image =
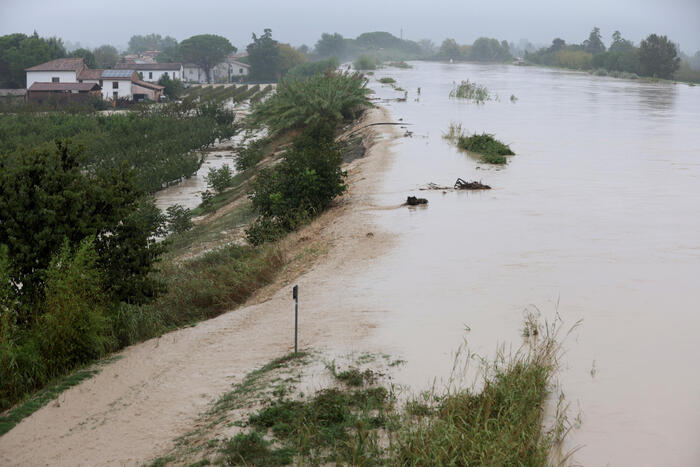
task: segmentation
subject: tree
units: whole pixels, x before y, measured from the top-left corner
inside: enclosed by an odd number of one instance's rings
[[[93,50],[96,63],[96,67],[104,69],[109,68],[113,68],[119,59],[119,54],[116,48],[110,45],[103,45]]]
[[[233,53],[237,50],[227,39],[221,36],[209,34],[196,35],[182,41],[179,46],[180,55],[184,61],[194,63],[204,70],[207,82],[211,82],[211,69],[223,61],[228,54]]]
[[[7,245],[13,285],[26,304],[41,301],[44,290],[46,272],[51,259],[66,241],[72,247],[77,247],[85,238],[94,237],[100,265],[109,292],[116,300],[139,303],[154,295],[158,287],[149,276],[155,262],[164,249],[151,238],[157,229],[140,199],[142,193],[136,187],[133,169],[95,171],[84,168],[81,152],[65,142],[56,142],[55,146],[10,154],[0,160],[0,244]]]
[[[338,58],[339,60],[345,57],[347,50],[347,45],[343,36],[338,33],[331,34],[327,33],[323,33],[321,37],[315,45],[315,53],[321,58],[329,58],[334,56]]]
[[[252,35],[253,42],[247,46],[248,57],[251,67],[251,76],[262,81],[273,81],[278,79],[281,69],[281,60],[278,42],[272,39],[271,29],[264,29],[264,34],[258,38],[254,32]]]
[[[279,44],[280,66],[280,72],[285,75],[289,70],[297,65],[307,62],[306,56],[301,52],[295,49],[288,44]]]
[[[562,50],[566,48],[566,43],[563,39],[559,38],[555,38],[552,42],[552,44],[548,50],[550,52],[557,52]]]
[[[48,61],[66,56],[66,52],[61,40],[54,37],[50,38],[40,38],[36,32],[30,37],[23,34],[12,34],[0,37],[0,88],[22,88],[26,86],[26,76],[25,69]]]
[[[585,51],[595,55],[599,53],[605,52],[606,48],[602,41],[599,27],[594,27],[590,34],[588,39],[583,42],[582,46]]]
[[[171,47],[177,47],[177,40],[170,36],[165,36],[164,38],[158,34],[150,34],[146,35],[135,35],[130,38],[128,51],[132,53],[140,53],[149,50],[159,50],[161,51]]]
[[[158,81],[158,85],[164,86],[164,93],[168,98],[173,99],[177,99],[181,95],[184,88],[182,81],[178,79],[171,79],[168,75],[164,74]]]
[[[94,54],[89,50],[84,48],[80,48],[73,51],[69,54],[69,57],[76,58],[83,58],[85,65],[89,68],[97,68],[96,61]]]
[[[470,50],[468,58],[471,60],[480,61],[506,61],[512,59],[507,41],[500,43],[495,39],[491,39],[482,37],[475,41]]]
[[[660,36],[653,34],[641,41],[639,59],[640,71],[642,75],[670,79],[680,66],[680,58],[676,46],[665,36]]]
[[[454,39],[449,38],[444,40],[441,45],[439,51],[439,56],[442,58],[457,59],[461,58],[461,54],[460,47]]]
[[[616,30],[612,36],[612,42],[609,49],[610,52],[624,52],[628,51],[634,47],[631,41],[622,38],[620,31]]]
[[[421,50],[422,55],[426,57],[430,57],[434,55],[438,52],[438,48],[432,40],[428,39],[422,39],[417,42]]]

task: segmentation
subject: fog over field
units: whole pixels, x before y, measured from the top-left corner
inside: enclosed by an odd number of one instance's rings
[[[430,2],[357,0],[353,2],[331,2],[324,0],[245,2],[206,0],[190,2],[124,0],[117,3],[88,6],[83,0],[0,0],[0,35],[18,32],[29,34],[35,29],[43,37],[56,35],[71,43],[92,47],[108,42],[124,49],[131,35],[155,32],[182,40],[193,35],[207,33],[223,35],[240,49],[250,42],[251,32],[259,32],[270,27],[277,38],[297,46],[304,44],[312,46],[323,32],[338,32],[346,37],[354,37],[364,32],[378,30],[415,40],[428,37],[438,43],[449,36],[461,43],[470,43],[480,36],[495,37],[516,42],[524,37],[534,44],[548,45],[553,37],[560,37],[569,43],[584,40],[593,26],[599,26],[603,37],[608,43],[612,33],[619,29],[629,39],[638,42],[652,32],[666,35],[681,45],[681,50],[690,54],[700,49],[700,0],[620,0],[613,2],[602,0],[540,0],[525,2],[518,0],[495,0],[487,2],[440,0]]]

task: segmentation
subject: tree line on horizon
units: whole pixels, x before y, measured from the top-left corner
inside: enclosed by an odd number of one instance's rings
[[[341,62],[353,60],[362,55],[371,56],[376,62],[404,60],[458,60],[484,62],[508,62],[519,56],[534,64],[586,70],[602,70],[662,78],[673,78],[700,81],[696,71],[700,70],[700,50],[693,56],[684,55],[678,47],[665,36],[651,34],[638,45],[622,37],[619,31],[614,32],[609,48],[603,42],[599,28],[595,27],[581,44],[567,44],[562,38],[555,38],[550,46],[537,49],[525,40],[518,44],[481,36],[471,44],[459,44],[454,38],[447,38],[438,46],[428,38],[416,41],[399,38],[387,32],[366,32],[354,38],[346,38],[338,33],[323,33],[313,47],[303,45],[296,47],[273,39],[271,29],[265,29],[261,35],[253,33],[251,43],[246,46],[247,56],[238,59],[251,66],[249,80],[278,81],[297,65],[334,58]],[[31,36],[19,33],[0,36],[0,88],[20,88],[25,86],[25,68],[57,58],[82,57],[89,68],[112,68],[126,54],[136,54],[151,50],[159,51],[156,61],[195,63],[207,74],[228,55],[240,50],[224,37],[212,34],[196,35],[179,42],[174,37],[157,34],[134,35],[130,38],[127,50],[121,53],[112,45],[103,45],[94,49],[78,48],[68,52],[60,37],[41,38],[35,31]]]

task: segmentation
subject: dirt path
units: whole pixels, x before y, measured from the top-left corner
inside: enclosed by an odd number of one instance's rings
[[[246,306],[197,325],[124,349],[117,361],[104,367],[101,373],[64,393],[55,401],[23,421],[0,439],[0,465],[139,465],[170,449],[175,438],[188,432],[197,416],[209,404],[252,369],[286,353],[291,349],[293,324],[291,289],[287,284],[278,282],[275,289],[264,290]],[[343,276],[365,268],[392,245],[392,237],[375,230],[371,223],[372,195],[391,159],[390,146],[397,133],[388,127],[375,126],[365,130],[376,138],[366,157],[353,162],[348,168],[350,189],[340,204],[297,235],[320,236],[333,246],[320,262],[296,280],[302,292],[300,303],[303,311],[303,325],[299,340],[302,347],[337,349],[353,348],[371,329],[372,323],[367,313],[344,304],[341,299],[346,293]],[[389,120],[384,109],[369,111],[360,125]]]

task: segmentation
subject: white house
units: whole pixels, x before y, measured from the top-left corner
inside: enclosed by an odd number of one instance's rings
[[[249,75],[250,65],[240,62],[229,56],[221,63],[212,68],[210,75],[211,83],[228,82],[236,81],[240,78]],[[207,83],[205,71],[196,64],[186,63],[183,68],[184,72],[184,80],[193,83]]]
[[[26,87],[30,88],[34,82],[48,83],[78,83],[77,77],[80,72],[86,68],[82,58],[64,58],[57,59],[25,69],[26,73]]]
[[[112,70],[103,70],[101,75],[102,87],[102,95],[105,100],[112,100],[125,99],[138,101],[148,99],[158,101],[164,87],[156,84],[147,82],[140,80],[136,70],[111,69]]]
[[[142,76],[142,80],[155,83],[159,81],[162,76],[166,75],[173,79],[183,80],[183,67],[181,63],[128,63],[118,63],[115,65],[115,69],[119,69],[134,70]]]
[[[81,58],[54,60],[26,69],[27,79],[27,86],[36,98],[55,97],[60,93],[62,98],[68,98],[64,94],[96,93],[101,94],[103,99],[115,101],[121,99],[141,101],[147,99],[158,101],[165,87],[141,80],[138,73],[135,69],[88,69]],[[179,63],[180,70],[171,68],[181,76],[181,67]],[[162,75],[172,70],[160,70]]]

